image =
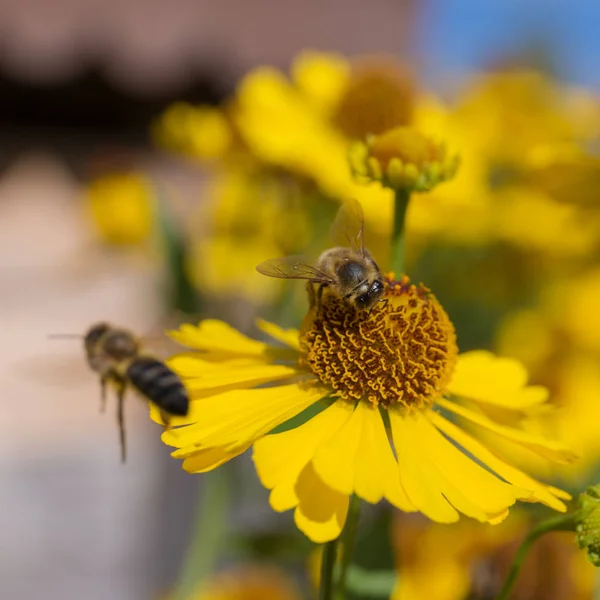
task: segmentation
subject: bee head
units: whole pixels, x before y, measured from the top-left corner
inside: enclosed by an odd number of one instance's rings
[[[110,326],[106,323],[102,322],[94,325],[90,328],[84,337],[84,346],[89,353],[95,346],[102,337],[110,330]]]
[[[356,297],[354,303],[357,308],[363,310],[369,310],[374,304],[380,300],[384,293],[385,289],[382,281],[376,278],[370,285],[367,290]]]

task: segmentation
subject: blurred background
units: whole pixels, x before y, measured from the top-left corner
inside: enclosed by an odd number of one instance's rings
[[[100,416],[98,380],[85,366],[80,340],[48,340],[51,333],[83,333],[94,321],[107,320],[151,336],[175,313],[226,318],[243,328],[250,328],[253,314],[271,300],[259,294],[252,266],[247,271],[249,295],[237,278],[234,290],[219,285],[233,255],[202,246],[211,235],[207,205],[214,196],[215,177],[224,186],[231,161],[217,150],[221,121],[203,121],[203,131],[215,131],[213,141],[183,148],[167,125],[172,106],[230,107],[241,79],[258,66],[271,65],[286,74],[302,50],[336,53],[351,60],[380,54],[409,67],[415,88],[451,102],[462,95],[474,73],[530,68],[551,78],[553,89],[572,88],[570,118],[578,132],[577,143],[589,153],[597,152],[597,107],[600,4],[591,1],[535,0],[317,0],[295,1],[109,0],[0,0],[0,374],[2,405],[0,412],[0,598],[145,600],[166,594],[177,576],[189,540],[200,477],[186,475],[159,440],[160,428],[148,420],[146,406],[132,397],[126,404],[129,454],[127,465],[120,465],[114,403]],[[539,306],[560,305],[561,288],[540,276],[557,270],[600,299],[600,285],[594,262],[598,251],[597,195],[578,193],[585,214],[561,216],[574,205],[567,199],[549,228],[549,246],[567,246],[564,252],[546,252],[546,239],[530,239],[503,213],[491,217],[505,223],[496,239],[490,227],[465,234],[466,243],[440,235],[437,225],[420,220],[412,248],[414,272],[436,291],[457,323],[461,348],[483,346],[522,356],[539,382],[549,385],[548,364],[562,360],[549,346],[559,316]],[[247,479],[230,510],[231,529],[246,532],[259,545],[290,518],[272,513],[245,457],[234,466]],[[596,338],[584,337],[589,328],[573,317],[574,337],[586,338],[566,360],[591,397],[599,387]],[[269,194],[284,182],[287,195],[304,194],[308,180],[329,198],[337,193],[303,171],[291,187],[284,162],[273,161],[268,171]],[[462,277],[478,275],[484,293],[467,302],[453,283],[452,260],[469,265]],[[451,125],[433,110],[444,132],[486,127],[485,120],[462,116]],[[535,118],[547,105],[527,98],[528,86],[513,92]],[[491,264],[505,275],[490,288],[481,272]],[[458,220],[481,218],[482,213],[458,202]],[[585,190],[600,189],[595,164],[586,173]],[[530,221],[532,214],[514,200],[517,225]],[[537,283],[516,299],[513,292],[533,275]],[[182,275],[181,252],[189,251],[193,265]],[[443,260],[432,262],[427,252],[443,244]],[[522,331],[530,331],[535,348],[518,339]],[[261,250],[250,256],[255,264],[271,256]],[[582,480],[594,473],[596,455]],[[592,318],[593,304],[579,312]],[[294,317],[284,313],[281,321],[294,324]],[[579,228],[581,217],[594,231]],[[249,204],[261,195],[247,195]]]

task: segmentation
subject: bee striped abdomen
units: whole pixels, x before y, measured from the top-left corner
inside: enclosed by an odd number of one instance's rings
[[[127,377],[134,388],[164,411],[173,415],[184,416],[188,414],[189,400],[187,392],[180,379],[167,365],[156,359],[149,357],[140,357],[133,360],[127,370]]]

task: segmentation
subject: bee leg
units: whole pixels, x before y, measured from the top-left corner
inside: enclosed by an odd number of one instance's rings
[[[320,309],[321,305],[321,302],[324,288],[328,286],[328,284],[326,283],[321,283],[318,288],[317,291],[316,297],[317,303],[317,309]]]
[[[101,398],[100,413],[104,413],[106,409],[107,391],[107,386],[108,378],[104,376],[102,376],[100,380],[101,390]]]
[[[161,417],[165,424],[165,430],[167,430],[171,429],[170,419],[169,414],[162,410],[160,412]]]
[[[119,429],[121,453],[121,462],[126,463],[126,441],[124,417],[124,401],[126,385],[122,384],[118,387],[117,394],[118,401],[117,406],[117,417]]]
[[[306,285],[307,293],[308,291],[309,303],[309,309],[312,309],[315,304],[315,294],[314,285],[312,281],[307,281]]]

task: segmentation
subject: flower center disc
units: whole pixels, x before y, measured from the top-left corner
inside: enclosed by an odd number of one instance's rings
[[[412,285],[407,277],[395,282],[391,276],[385,280],[386,291],[383,301],[378,303],[371,312],[357,309],[332,293],[324,293],[319,309],[315,306],[308,314],[303,325],[300,338],[301,355],[300,364],[308,368],[325,384],[333,388],[334,394],[351,401],[364,400],[385,407],[398,403],[409,409],[417,409],[431,404],[443,393],[452,373],[458,353],[454,328],[449,318],[435,297],[425,287]]]

